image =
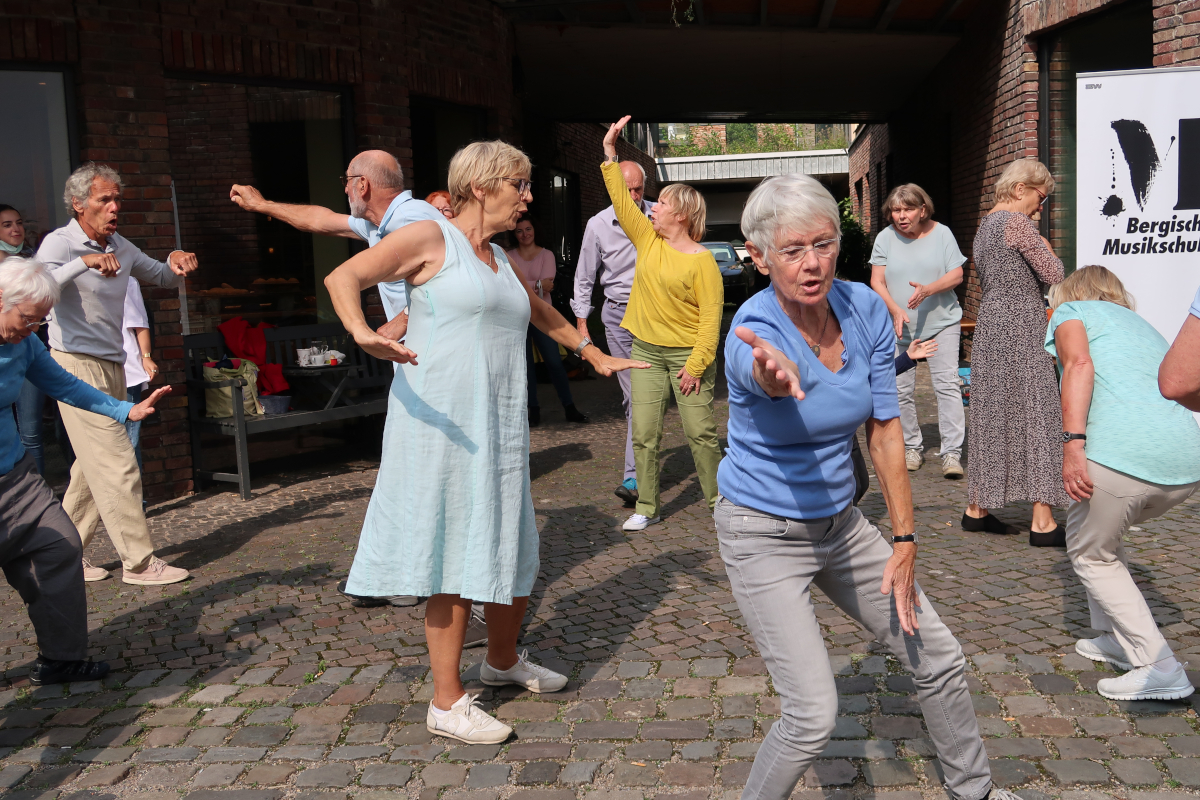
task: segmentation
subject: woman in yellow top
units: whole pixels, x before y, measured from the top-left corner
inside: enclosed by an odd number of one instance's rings
[[[634,281],[622,327],[634,334],[633,359],[648,362],[651,367],[633,372],[631,395],[632,437],[639,495],[634,514],[623,524],[624,531],[638,531],[660,521],[659,452],[664,417],[673,390],[695,463],[701,487],[711,511],[717,499],[717,470],[721,457],[713,406],[717,349],[723,305],[723,283],[712,252],[698,244],[705,232],[706,205],[700,194],[688,185],[674,184],[663,189],[651,221],[634,205],[617,162],[616,139],[630,118],[626,116],[611,126],[602,143],[606,157],[601,170],[620,225],[637,250]]]

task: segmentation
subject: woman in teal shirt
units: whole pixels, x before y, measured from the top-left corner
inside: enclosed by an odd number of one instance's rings
[[[1104,632],[1098,638],[1078,640],[1077,653],[1130,671],[1119,677],[1100,680],[1097,689],[1102,696],[1117,700],[1179,699],[1195,691],[1182,665],[1175,660],[1128,568],[1121,537],[1131,525],[1158,516],[1187,499],[1200,483],[1200,428],[1189,411],[1159,394],[1158,370],[1169,344],[1152,326],[1133,311],[1133,302],[1118,278],[1101,265],[1081,268],[1050,291],[1053,309],[1044,348],[1060,361],[1063,427],[1063,484],[1073,502],[1068,508],[1066,536],[1069,559],[1087,591],[1092,628]]]

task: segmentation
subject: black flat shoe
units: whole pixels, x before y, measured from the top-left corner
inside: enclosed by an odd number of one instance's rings
[[[40,654],[35,661],[29,675],[30,682],[35,685],[39,685],[99,680],[105,677],[110,672],[110,666],[105,662],[94,662],[90,660],[58,661],[44,658]]]
[[[530,427],[535,427],[540,425],[540,408],[536,407],[528,409],[528,418]]]
[[[567,421],[578,423],[589,423],[590,421],[588,417],[578,410],[576,406],[573,404],[564,407],[564,409]]]
[[[974,518],[964,513],[961,522],[962,529],[969,532],[985,532],[998,535],[1017,535],[1022,532],[1015,526],[1009,525],[1004,523],[990,513],[982,518]]]
[[[1057,525],[1056,528],[1048,532],[1037,532],[1030,529],[1029,540],[1029,544],[1034,547],[1047,547],[1066,548],[1066,529],[1061,525]]]

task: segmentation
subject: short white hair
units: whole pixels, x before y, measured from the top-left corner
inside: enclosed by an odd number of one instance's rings
[[[820,228],[827,223],[840,235],[841,216],[837,204],[827,189],[816,179],[804,174],[786,174],[765,179],[750,193],[741,218],[741,230],[746,241],[751,242],[765,254],[775,247],[781,234],[788,231],[805,232]]]
[[[64,192],[64,201],[66,208],[72,215],[76,214],[72,200],[78,201],[81,206],[85,206],[90,196],[95,179],[99,178],[115,184],[119,190],[124,189],[120,174],[110,166],[89,162],[76,169],[69,177],[66,182]]]
[[[60,292],[58,284],[44,264],[34,259],[17,256],[10,256],[0,263],[0,311],[7,311],[18,304],[31,303],[38,306],[47,305],[52,306],[59,300]]]

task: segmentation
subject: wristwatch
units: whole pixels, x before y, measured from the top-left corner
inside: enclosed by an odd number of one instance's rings
[[[592,344],[592,340],[589,337],[585,336],[579,344],[573,351],[576,356],[582,357],[582,353],[584,349],[588,346]]]
[[[151,358],[152,354],[149,352],[146,352],[142,353],[142,358]]]
[[[1064,444],[1074,440],[1086,440],[1086,434],[1078,433],[1072,433],[1064,431],[1062,434],[1062,440]]]
[[[892,539],[893,544],[909,542],[916,543],[918,542],[918,536],[916,532],[905,535],[899,536],[893,536]]]

